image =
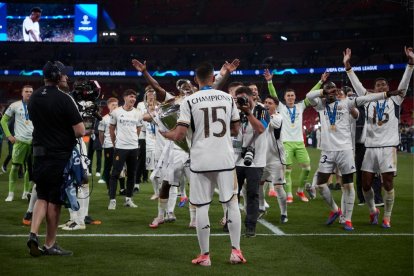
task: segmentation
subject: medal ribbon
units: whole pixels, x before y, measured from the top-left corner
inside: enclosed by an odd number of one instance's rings
[[[288,106],[286,106],[291,119],[291,123],[294,124],[296,115],[296,105],[294,105],[293,109],[293,113]]]
[[[22,102],[24,110],[25,118],[27,122],[29,120],[29,116],[26,103],[22,100]]]
[[[333,110],[331,113],[331,110],[328,104],[326,104],[327,115],[328,115],[331,127],[333,124],[333,126],[335,125],[337,110],[338,101],[335,101],[334,108],[333,106]]]
[[[382,121],[383,116],[386,105],[386,101],[385,99],[382,105],[381,104],[378,100],[377,102],[376,109],[378,117],[378,120],[379,122]]]

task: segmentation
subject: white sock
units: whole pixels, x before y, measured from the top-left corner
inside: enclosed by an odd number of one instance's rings
[[[238,250],[240,249],[240,245],[241,225],[241,216],[236,197],[235,195],[234,198],[228,202],[226,203],[228,211],[227,220],[230,237],[232,247],[233,247]]]
[[[376,212],[376,210],[374,198],[374,192],[372,188],[369,189],[371,190],[365,191],[363,190],[362,189],[365,200],[365,201],[368,207],[371,214]]]
[[[84,223],[85,206],[86,202],[85,201],[85,195],[84,195],[82,187],[78,189],[78,196],[77,194],[79,205],[80,207],[78,211],[76,211],[75,222],[79,225],[83,225]]]
[[[82,215],[84,217],[88,216],[89,209],[90,197],[89,184],[85,184],[81,186],[81,191],[82,189],[83,195],[84,207]]]
[[[265,204],[264,189],[264,185],[259,185],[259,193],[258,191],[259,199],[259,210],[263,210],[264,212],[265,208]]]
[[[177,187],[173,186],[171,186],[169,191],[168,208],[168,212],[170,213],[174,213],[175,208],[177,200]]]
[[[341,208],[343,216],[346,217],[346,211],[347,213],[346,204],[345,193],[346,193],[344,185],[342,185],[341,188],[341,193],[342,191],[341,198]]]
[[[31,212],[31,213],[33,212],[33,208],[36,201],[38,197],[37,198],[36,184],[34,184],[32,189],[30,201],[28,207],[27,212]]]
[[[167,209],[168,201],[168,199],[163,199],[159,198],[158,201],[158,218],[164,218],[164,215]]]
[[[264,192],[266,193],[267,189],[268,191],[269,186],[269,182],[265,181],[263,185]]]
[[[227,202],[226,204],[222,204],[223,212],[223,217],[226,217],[227,215],[228,207],[227,206]]]
[[[390,220],[391,215],[394,203],[395,197],[394,189],[393,189],[389,191],[383,190],[385,191],[383,199],[384,199],[384,218]]]
[[[196,222],[196,207],[194,205],[190,204],[189,204],[190,220],[191,224],[192,223]]]
[[[209,204],[206,205],[197,207],[196,212],[196,216],[197,228],[196,226],[198,240],[199,242],[200,250],[201,254],[209,253],[209,245],[210,227],[210,223],[208,214],[209,208]]]
[[[274,185],[277,193],[277,199],[279,206],[281,215],[283,215],[287,216],[287,204],[286,200],[287,196],[285,191],[283,187],[283,185]]]
[[[159,195],[159,185],[158,178],[155,178],[151,180],[152,186],[153,186],[154,194]]]
[[[338,211],[338,207],[335,202],[329,189],[327,184],[326,183],[324,184],[318,185],[319,192],[322,197],[328,205],[330,207],[331,211],[336,212]]]
[[[343,195],[345,203],[344,205],[345,207],[346,212],[344,213],[345,219],[346,221],[350,221],[352,220],[352,216],[355,198],[355,191],[353,183],[346,183],[348,184],[343,184],[343,191],[344,189]]]
[[[317,170],[314,174],[312,181],[312,185],[313,187],[317,187],[317,180],[318,176],[318,172]]]
[[[68,208],[68,209],[70,216],[70,221],[74,221],[75,222],[77,221],[77,217],[78,213],[77,211],[74,211],[70,208]]]

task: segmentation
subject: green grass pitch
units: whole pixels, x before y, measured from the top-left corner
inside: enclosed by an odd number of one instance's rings
[[[345,232],[337,222],[328,227],[324,223],[330,211],[319,196],[308,203],[299,202],[296,197],[294,203],[288,206],[289,223],[281,225],[279,221],[279,210],[275,198],[266,198],[271,206],[264,219],[282,231],[286,235],[275,235],[271,230],[260,224],[257,227],[258,236],[254,238],[241,237],[241,247],[248,262],[244,265],[233,265],[229,264],[230,246],[229,237],[223,233],[219,222],[223,214],[222,209],[216,198],[210,209],[211,234],[210,245],[212,266],[208,268],[191,265],[191,259],[200,252],[194,230],[188,228],[189,218],[188,208],[176,208],[177,222],[162,224],[158,229],[152,229],[147,226],[157,214],[157,202],[149,200],[153,190],[149,183],[142,184],[140,193],[134,195],[134,202],[139,205],[137,209],[126,208],[122,206],[123,198],[119,196],[117,210],[107,211],[108,199],[105,185],[96,183],[98,179],[94,178],[89,214],[94,218],[102,220],[102,225],[88,225],[86,230],[68,232],[59,229],[58,241],[61,246],[74,252],[73,257],[48,257],[32,258],[28,253],[26,242],[29,228],[21,223],[28,204],[26,200],[21,200],[22,178],[16,185],[15,200],[10,203],[4,202],[8,189],[8,174],[0,174],[0,275],[181,275],[382,275],[413,275],[413,155],[403,153],[398,155],[398,176],[395,180],[396,196],[392,219],[392,229],[386,229],[368,224],[368,211],[366,206],[355,205],[353,219],[355,230],[351,233]],[[312,163],[312,175],[318,164],[319,151],[308,148]],[[299,176],[299,168],[293,170],[294,190]],[[62,209],[61,223],[65,222],[69,216],[67,210]],[[336,202],[340,203],[340,191],[333,191]],[[1,160],[5,159],[6,149],[4,142]],[[39,233],[45,234],[44,224]],[[112,234],[129,234],[116,236]],[[45,240],[41,237],[41,243]]]

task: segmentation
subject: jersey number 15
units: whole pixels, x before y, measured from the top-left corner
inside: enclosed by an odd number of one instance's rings
[[[213,136],[218,137],[223,137],[226,133],[226,123],[224,119],[218,117],[217,111],[221,109],[224,110],[224,114],[226,114],[226,106],[218,106],[214,107],[210,107],[200,108],[201,112],[202,110],[204,114],[204,134],[207,139],[210,135],[210,110],[211,108],[211,113],[212,123],[219,122],[222,126],[222,128],[220,132],[213,132]]]

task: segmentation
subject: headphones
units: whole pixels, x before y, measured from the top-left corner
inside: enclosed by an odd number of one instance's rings
[[[59,82],[61,78],[62,74],[62,73],[55,61],[54,62],[48,61],[46,65],[46,66],[50,66],[50,77],[49,79],[54,82]]]

